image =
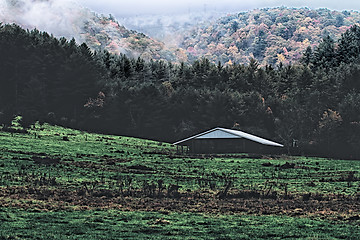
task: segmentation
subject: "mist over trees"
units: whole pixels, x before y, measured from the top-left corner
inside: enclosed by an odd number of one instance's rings
[[[85,130],[155,139],[170,142],[216,126],[233,127],[279,141],[289,147],[295,145],[300,146],[295,151],[330,156],[359,157],[360,131],[360,27],[354,25],[337,42],[327,35],[316,48],[308,47],[301,58],[301,62],[292,65],[280,63],[276,66],[268,65],[260,67],[258,62],[253,59],[247,64],[234,64],[230,65],[214,64],[205,58],[189,64],[174,64],[162,61],[146,61],[140,58],[132,59],[123,54],[113,55],[106,51],[92,52],[86,44],[77,45],[75,40],[58,39],[46,33],[37,30],[27,31],[16,25],[0,25],[0,123],[8,127],[14,115],[23,115],[22,123],[26,128],[36,121],[68,126]]]

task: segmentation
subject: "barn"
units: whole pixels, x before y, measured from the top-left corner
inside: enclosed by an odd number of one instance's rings
[[[217,127],[213,129],[207,131],[190,137],[179,141],[174,143],[177,147],[178,152],[203,153],[275,153],[280,152],[283,145],[260,137],[247,133],[241,131]]]

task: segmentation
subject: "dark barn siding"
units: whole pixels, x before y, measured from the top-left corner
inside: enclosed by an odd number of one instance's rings
[[[282,148],[271,146],[265,145],[246,139],[193,139],[183,144],[184,146],[188,146],[191,153],[281,153]]]

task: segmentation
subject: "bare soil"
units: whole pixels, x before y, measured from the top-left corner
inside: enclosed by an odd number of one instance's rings
[[[180,192],[170,196],[165,193],[156,194],[156,196],[145,196],[142,191],[137,190],[122,192],[107,190],[96,190],[88,192],[84,189],[75,190],[61,189],[35,188],[19,186],[21,187],[4,187],[0,188],[0,205],[4,207],[13,207],[25,209],[36,209],[40,211],[99,209],[118,209],[126,211],[156,211],[165,213],[170,212],[191,212],[215,214],[240,214],[263,215],[304,216],[339,221],[355,221],[360,220],[360,196],[329,195],[303,196],[272,197],[268,196],[261,196],[251,192],[231,190],[225,198],[220,198],[216,192],[203,191],[189,192]]]

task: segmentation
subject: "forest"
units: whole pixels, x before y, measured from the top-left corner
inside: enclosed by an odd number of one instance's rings
[[[215,64],[205,58],[195,61],[191,64],[160,61],[146,61],[141,58],[134,59],[122,54],[116,55],[106,51],[94,52],[84,43],[79,46],[74,39],[56,38],[48,33],[35,30],[25,30],[17,25],[1,24],[0,30],[0,123],[6,128],[10,126],[14,116],[22,116],[21,124],[26,127],[37,121],[75,128],[80,130],[131,136],[171,142],[207,129],[219,126],[238,129],[278,141],[287,146],[285,150],[291,153],[347,158],[359,158],[360,154],[358,147],[360,140],[360,26],[354,25],[336,41],[329,36],[325,36],[318,46],[314,47],[309,46],[302,54],[300,62],[262,66],[254,59],[250,59],[249,64]]]
[[[325,37],[329,36],[337,41],[351,26],[360,22],[360,14],[356,11],[344,11],[340,12],[324,8],[314,10],[307,8],[302,8],[298,9],[294,8],[278,7],[280,8],[271,8],[257,9],[250,11],[225,16],[210,24],[205,22],[186,32],[179,34],[183,37],[180,46],[187,51],[189,60],[195,60],[200,56],[206,56],[210,61],[215,62],[219,61],[230,64],[233,62],[240,63],[248,63],[251,58],[256,58],[262,67],[268,64],[275,65],[281,63],[286,64],[298,62],[301,58],[302,54],[308,46],[315,47]]]
[[[177,63],[183,62],[190,64],[204,57],[213,63],[221,62],[224,66],[234,63],[248,64],[251,58],[258,60],[259,66],[283,64],[287,65],[298,62],[308,46],[315,48],[323,37],[329,36],[337,41],[352,25],[360,23],[360,13],[356,11],[336,11],[324,8],[320,9],[278,7],[274,8],[255,9],[250,11],[233,14],[211,14],[207,15],[191,14],[179,17],[171,16],[165,17],[161,15],[157,18],[153,16],[133,18],[127,20],[121,19],[120,23],[113,17],[100,16],[93,13],[88,13],[83,9],[80,15],[84,20],[85,24],[76,26],[81,30],[78,39],[85,42],[91,50],[101,51],[105,49],[112,53],[122,53],[130,57],[140,57],[145,60],[162,60]],[[141,32],[132,31],[127,29],[134,29]],[[125,24],[126,28],[120,24]]]

